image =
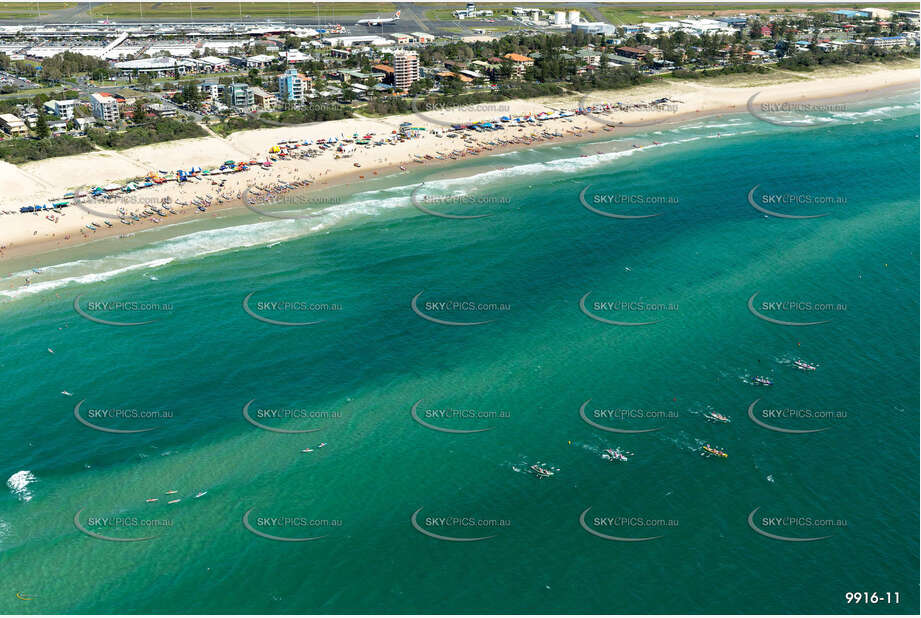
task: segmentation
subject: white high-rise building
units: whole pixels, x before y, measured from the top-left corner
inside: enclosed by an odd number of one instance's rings
[[[413,52],[403,51],[399,51],[394,54],[394,86],[397,91],[408,90],[412,83],[420,79],[419,62],[417,54]]]

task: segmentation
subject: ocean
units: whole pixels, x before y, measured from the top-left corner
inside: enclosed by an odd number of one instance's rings
[[[783,126],[741,112],[645,128],[631,136],[599,131],[593,140],[498,154],[327,190],[325,203],[275,205],[267,217],[244,210],[32,258],[30,267],[0,276],[0,373],[4,387],[0,509],[0,612],[26,613],[918,613],[919,93],[909,91],[815,116],[808,126]]]

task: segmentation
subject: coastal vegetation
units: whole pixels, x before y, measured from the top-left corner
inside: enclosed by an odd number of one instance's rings
[[[355,116],[351,106],[337,104],[333,103],[316,103],[301,109],[293,109],[276,112],[265,112],[259,115],[253,114],[242,116],[234,116],[226,118],[220,122],[210,126],[212,130],[220,135],[225,136],[236,131],[264,128],[281,125],[295,125],[316,122],[336,120]]]
[[[778,66],[785,69],[796,70],[808,70],[814,67],[854,64],[861,64],[871,62],[895,62],[910,58],[918,59],[919,55],[917,47],[910,51],[897,52],[874,48],[864,49],[845,47],[840,50],[829,52],[825,52],[810,50],[801,52],[785,57],[779,61]]]
[[[123,131],[113,131],[105,128],[95,127],[87,130],[87,138],[95,144],[103,148],[114,149],[122,149],[167,141],[206,136],[207,132],[195,123],[174,118],[163,118],[130,127]]]
[[[207,132],[195,123],[171,118],[159,119],[133,126],[121,131],[98,127],[88,129],[85,137],[77,137],[65,134],[53,136],[48,135],[47,121],[45,115],[40,113],[33,129],[36,138],[16,138],[0,141],[0,159],[15,164],[25,163],[55,157],[74,155],[93,151],[96,147],[116,150],[181,139],[206,136]]]
[[[13,164],[19,164],[51,158],[85,153],[93,150],[92,144],[85,138],[80,138],[67,135],[37,139],[27,138],[17,138],[0,141],[0,159]]]
[[[520,83],[506,88],[467,93],[445,94],[431,94],[413,99],[408,99],[389,97],[375,97],[367,105],[365,109],[371,115],[387,115],[409,113],[416,111],[434,110],[516,99],[524,99],[563,94],[564,90],[560,86],[553,84],[531,83]]]

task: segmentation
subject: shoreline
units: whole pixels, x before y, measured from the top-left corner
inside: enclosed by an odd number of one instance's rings
[[[111,213],[112,226],[88,233],[86,226],[104,218],[71,206],[60,211],[54,223],[45,217],[54,212],[0,214],[0,265],[102,239],[197,220],[246,207],[241,196],[249,186],[311,183],[285,192],[301,198],[321,190],[394,175],[427,165],[435,167],[496,154],[553,145],[578,143],[609,136],[629,136],[659,127],[715,115],[743,113],[751,97],[757,94],[759,103],[794,103],[877,97],[887,90],[905,91],[918,87],[919,69],[882,69],[861,75],[845,77],[819,77],[793,83],[798,97],[789,96],[789,83],[737,87],[681,82],[639,86],[626,91],[599,91],[582,97],[568,96],[489,103],[472,107],[489,108],[465,111],[464,123],[493,120],[505,115],[522,116],[607,102],[633,105],[668,97],[677,110],[640,109],[544,120],[538,125],[506,126],[506,130],[481,133],[462,131],[454,138],[436,135],[435,130],[451,131],[442,124],[458,122],[456,110],[379,118],[358,117],[334,121],[237,132],[225,139],[206,137],[141,147],[118,152],[107,151],[45,160],[19,166],[0,164],[0,183],[13,189],[0,196],[0,210],[15,210],[24,193],[6,179],[13,173],[30,180],[31,203],[50,201],[34,198],[37,181],[47,186],[43,193],[60,195],[80,187],[70,183],[78,177],[86,188],[110,183],[113,158],[130,170],[201,166],[207,156],[237,160],[247,152],[256,152],[252,160],[266,160],[268,149],[283,139],[317,139],[373,132],[376,140],[388,135],[408,118],[425,130],[420,137],[391,145],[358,147],[349,158],[333,159],[329,149],[315,158],[278,160],[268,169],[253,169],[220,177],[221,184],[206,175],[194,182],[164,184],[120,196],[109,204],[93,204],[98,213]],[[116,207],[159,205],[165,199],[176,212],[159,221],[151,216],[127,225],[118,222]],[[203,213],[192,203],[213,197]],[[460,152],[465,154],[443,158],[437,153]],[[95,177],[86,168],[98,167]],[[42,179],[57,178],[56,185]]]

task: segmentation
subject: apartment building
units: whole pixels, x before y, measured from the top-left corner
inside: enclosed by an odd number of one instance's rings
[[[44,107],[46,111],[61,120],[67,121],[74,117],[74,108],[78,101],[71,99],[69,100],[50,100],[44,103]]]
[[[0,129],[12,136],[26,136],[28,133],[28,129],[24,121],[23,121],[13,114],[0,114]]]
[[[282,101],[299,103],[304,101],[305,96],[308,89],[307,78],[296,70],[292,68],[287,70],[278,77],[278,96]]]
[[[233,83],[224,87],[224,93],[225,103],[229,106],[240,109],[251,110],[255,104],[255,100],[253,90],[248,84],[242,83]]]
[[[91,103],[93,116],[104,123],[113,123],[118,121],[119,115],[118,103],[114,97],[107,93],[93,93],[91,96]]]
[[[399,51],[394,54],[394,85],[397,90],[408,90],[412,83],[420,79],[419,62],[417,54],[413,52]]]

